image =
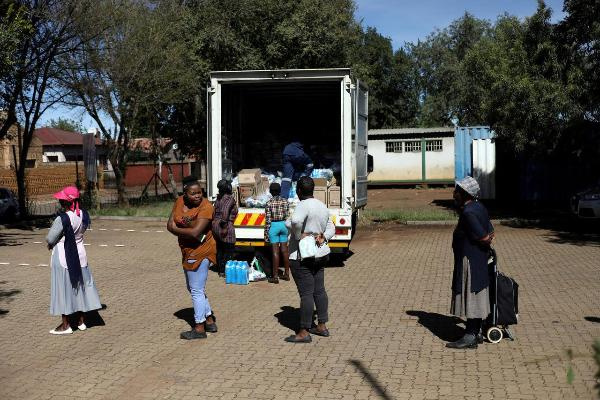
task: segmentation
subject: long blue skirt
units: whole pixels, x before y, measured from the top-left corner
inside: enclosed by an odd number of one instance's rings
[[[91,271],[89,267],[83,267],[82,272],[84,284],[77,289],[73,289],[70,281],[68,270],[60,265],[58,252],[54,252],[51,263],[51,291],[50,314],[58,316],[72,314],[79,311],[84,312],[100,309],[102,306],[100,300]]]

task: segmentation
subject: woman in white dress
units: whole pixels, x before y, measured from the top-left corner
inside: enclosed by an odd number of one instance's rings
[[[86,252],[83,243],[83,236],[90,223],[89,213],[80,208],[79,190],[75,187],[70,186],[53,195],[59,201],[64,211],[55,219],[46,238],[48,248],[52,250],[51,261],[51,292],[50,311],[51,315],[61,316],[62,320],[61,324],[49,333],[56,335],[72,334],[73,331],[69,323],[68,316],[79,312],[78,329],[82,331],[86,329],[84,316],[85,312],[102,308],[96,287],[88,264]]]

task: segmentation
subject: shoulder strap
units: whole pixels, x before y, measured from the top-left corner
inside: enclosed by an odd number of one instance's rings
[[[65,257],[72,287],[76,289],[83,283],[83,279],[78,251],[74,233],[69,216],[65,213],[59,213],[63,227],[63,234],[65,239],[64,244]]]

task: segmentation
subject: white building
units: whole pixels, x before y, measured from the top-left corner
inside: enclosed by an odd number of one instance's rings
[[[370,184],[378,185],[393,184],[399,185],[404,184],[453,184],[455,179],[455,158],[454,127],[438,127],[430,128],[373,129],[368,131],[368,153],[373,156],[374,170],[369,176]]]

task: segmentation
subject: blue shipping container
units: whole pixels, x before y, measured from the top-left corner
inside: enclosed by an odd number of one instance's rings
[[[488,126],[479,126],[477,127],[457,127],[455,131],[455,179],[459,180],[473,175],[472,144],[474,139],[490,139],[495,136]]]

